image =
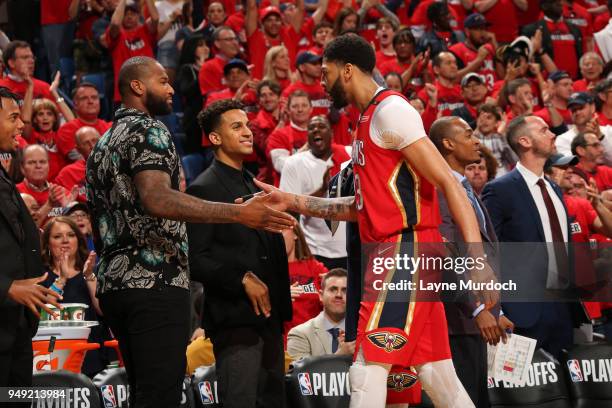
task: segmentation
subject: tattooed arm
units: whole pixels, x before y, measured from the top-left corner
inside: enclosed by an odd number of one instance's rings
[[[354,201],[354,197],[330,198],[324,198],[288,193],[260,181],[254,180],[257,186],[267,193],[271,193],[271,199],[270,204],[281,211],[290,211],[313,217],[342,221],[357,221],[357,212]]]
[[[137,173],[134,177],[134,182],[144,209],[151,215],[155,217],[198,223],[240,223],[252,228],[258,228],[276,232],[293,227],[295,220],[291,215],[273,209],[267,206],[271,204],[271,195],[264,195],[255,197],[243,204],[216,203],[199,199],[172,189],[169,175],[163,171],[157,170],[144,170]]]

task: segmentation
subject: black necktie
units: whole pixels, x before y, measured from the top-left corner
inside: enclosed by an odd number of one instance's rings
[[[332,337],[332,346],[331,348],[333,354],[337,351],[339,344],[338,338],[340,329],[336,327],[337,328],[332,328],[328,330]]]
[[[565,287],[569,281],[568,261],[568,257],[565,246],[565,242],[557,213],[551,198],[546,187],[545,181],[543,179],[539,179],[537,183],[540,188],[544,201],[548,215],[551,230],[558,275],[560,287]]]

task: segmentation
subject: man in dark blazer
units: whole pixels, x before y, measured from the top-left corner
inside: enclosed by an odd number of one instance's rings
[[[483,190],[482,199],[488,210],[500,242],[525,244],[513,244],[514,248],[504,248],[502,255],[502,274],[504,279],[511,278],[516,280],[518,288],[514,301],[504,301],[501,307],[516,326],[515,332],[536,339],[539,346],[558,358],[562,349],[571,346],[573,339],[573,326],[581,323],[582,317],[579,303],[553,301],[560,298],[547,298],[552,301],[543,301],[552,294],[568,299],[571,278],[569,242],[571,237],[569,220],[559,187],[543,176],[546,161],[555,151],[554,140],[555,136],[541,118],[534,116],[519,116],[509,123],[507,134],[509,144],[519,157],[519,161],[513,171],[488,183]]]
[[[495,346],[505,336],[505,330],[513,327],[512,323],[504,316],[499,316],[499,305],[489,310],[477,303],[472,293],[463,290],[446,296],[444,304],[449,331],[449,336],[453,362],[458,376],[472,400],[477,408],[489,408],[487,381],[487,342]],[[430,130],[430,138],[449,165],[455,176],[464,188],[478,220],[482,239],[489,260],[497,254],[497,238],[493,225],[484,205],[475,193],[464,174],[466,166],[480,161],[480,142],[467,122],[455,115],[435,120]],[[452,252],[460,256],[466,252],[466,244],[460,231],[452,218],[444,195],[439,192],[438,197],[441,217],[440,232],[447,242]],[[459,276],[453,271],[445,271],[445,281],[458,282]]]
[[[221,400],[226,408],[248,408],[257,406],[284,407],[284,360],[282,322],[291,319],[292,308],[290,295],[287,257],[282,236],[249,228],[239,224],[188,224],[189,258],[192,279],[202,282],[204,290],[203,328],[213,344]],[[247,125],[248,119],[240,103],[232,100],[222,100],[211,105],[199,115],[199,123],[215,148],[215,159],[209,168],[187,189],[187,193],[208,200],[231,203],[240,198],[259,192],[252,181],[253,176],[243,168],[243,159],[253,151],[253,136]]]
[[[56,300],[60,295],[38,284],[47,278],[43,271],[40,250],[40,239],[38,230],[19,194],[4,168],[0,164],[0,255],[2,262],[0,269],[0,387],[30,386],[32,382],[32,338],[37,331],[39,315],[38,308],[51,312],[44,304],[49,303],[59,307]],[[17,144],[15,137],[21,134],[24,125],[20,118],[20,110],[17,97],[6,88],[0,87],[0,154],[9,154],[15,151]]]

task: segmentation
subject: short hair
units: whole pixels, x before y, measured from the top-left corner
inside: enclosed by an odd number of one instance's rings
[[[303,90],[299,89],[293,92],[288,96],[287,107],[291,105],[292,100],[297,97],[305,97],[308,99],[310,106],[311,104],[311,100],[309,94]]]
[[[485,160],[485,165],[487,172],[487,181],[491,181],[496,177],[499,165],[498,161],[491,151],[491,150],[481,143],[480,146],[481,157]]]
[[[574,138],[571,143],[571,151],[573,155],[578,155],[577,152],[577,148],[580,147],[586,147],[587,144],[586,137],[587,134],[591,134],[595,135],[594,133],[589,131],[584,131],[586,132],[579,132]]]
[[[430,129],[429,136],[435,147],[442,153],[446,152],[443,146],[443,140],[449,138],[450,131],[452,127],[455,120],[460,118],[456,116],[444,116],[434,121]]]
[[[404,89],[404,83],[402,78],[400,74],[394,71],[389,71],[384,77],[385,82],[387,82],[387,78],[390,77],[395,77],[399,79],[400,85],[401,88]]]
[[[99,131],[95,128],[91,126],[83,126],[76,131],[74,136],[75,142],[79,139],[82,134],[88,132],[94,132],[97,136],[99,139],[100,135]]]
[[[213,41],[215,41],[219,40],[220,34],[224,31],[228,30],[234,32],[233,29],[228,26],[223,25],[218,27],[213,31],[212,37]]]
[[[456,62],[456,56],[452,53],[448,51],[443,51],[437,54],[436,54],[432,60],[432,66],[435,67],[439,67],[442,63],[442,59],[444,55],[448,55],[452,56],[455,60]]]
[[[345,34],[335,38],[325,47],[324,54],[324,58],[328,61],[340,64],[350,64],[354,65],[364,72],[371,75],[376,63],[376,59],[374,51],[371,45],[361,36],[349,35]]]
[[[376,29],[379,29],[383,24],[388,23],[392,28],[394,32],[398,30],[398,26],[396,21],[384,16],[378,19],[376,23]]]
[[[427,19],[431,22],[432,22],[438,17],[443,14],[444,11],[449,12],[449,8],[447,4],[444,2],[434,2],[428,6],[427,9]]]
[[[97,86],[91,82],[89,82],[85,81],[87,82],[82,82],[77,85],[73,90],[71,94],[73,100],[74,100],[77,93],[81,88],[92,88],[99,92]]]
[[[348,274],[346,269],[342,268],[334,268],[330,270],[322,277],[321,282],[321,290],[324,290],[326,285],[327,280],[333,277],[347,278]]]
[[[3,54],[3,59],[4,63],[8,68],[8,61],[15,58],[15,53],[18,48],[31,48],[30,44],[24,41],[19,40],[15,40],[10,42],[4,49]]]
[[[531,85],[530,81],[528,79],[524,78],[518,78],[509,82],[507,88],[507,95],[515,95],[518,89],[523,86],[527,85]]]
[[[497,121],[501,121],[502,119],[501,110],[499,106],[497,104],[493,103],[484,103],[479,107],[477,111],[478,115],[482,113],[488,113],[494,116]]]
[[[395,48],[400,41],[409,42],[413,44],[413,45],[417,43],[412,32],[409,28],[403,28],[396,32],[393,37],[392,43]]]
[[[512,149],[516,154],[520,156],[520,146],[518,142],[518,138],[525,132],[525,129],[528,125],[525,115],[521,115],[511,120],[507,128],[507,132],[506,135],[508,143]]]
[[[151,66],[158,63],[155,59],[144,56],[138,56],[127,59],[123,64],[120,69],[118,77],[118,86],[119,92],[122,98],[128,96],[131,89],[130,83],[134,80],[141,80],[148,75],[144,71]]]
[[[244,106],[241,102],[233,99],[224,99],[213,103],[197,115],[198,123],[206,135],[208,135],[217,129],[221,122],[222,116],[225,112],[236,109],[243,110]]]
[[[0,86],[0,109],[1,109],[5,108],[3,107],[1,99],[3,98],[10,99],[14,100],[19,106],[22,100],[20,96],[11,91],[9,88]]]
[[[53,126],[53,130],[56,131],[59,129],[60,123],[60,118],[58,109],[54,102],[48,99],[44,98],[34,99],[32,106],[32,119],[34,118],[40,110],[46,109],[51,111],[55,117],[55,122]],[[32,125],[38,132],[37,124],[36,126],[33,120],[32,121]]]
[[[258,99],[261,95],[261,92],[264,87],[268,87],[274,93],[278,96],[280,96],[282,91],[281,87],[280,86],[276,81],[266,79],[261,81],[260,81],[258,85],[257,84],[256,92]]]
[[[604,62],[602,58],[596,53],[591,51],[592,52],[587,52],[582,55],[579,60],[579,66],[582,66],[585,60],[589,58],[594,58],[599,64],[603,66]]]
[[[333,30],[333,26],[332,23],[326,20],[322,20],[322,21],[315,25],[312,32],[313,37],[317,32],[319,29],[324,28],[329,28]]]

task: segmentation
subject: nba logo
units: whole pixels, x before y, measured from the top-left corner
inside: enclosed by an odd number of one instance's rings
[[[200,394],[202,403],[208,405],[208,404],[212,404],[215,402],[210,383],[209,381],[203,381],[198,384],[199,386]]]
[[[578,360],[574,359],[567,361],[567,364],[571,379],[574,382],[580,382],[584,381],[584,379]]]
[[[100,388],[101,390],[102,399],[104,406],[104,408],[115,408],[117,407],[117,403],[115,395],[113,386],[111,385],[104,385]]]
[[[302,395],[313,395],[313,391],[312,386],[310,379],[309,373],[301,373],[299,374],[298,375],[298,379]]]
[[[488,389],[495,388],[495,381],[493,377],[488,377]]]

